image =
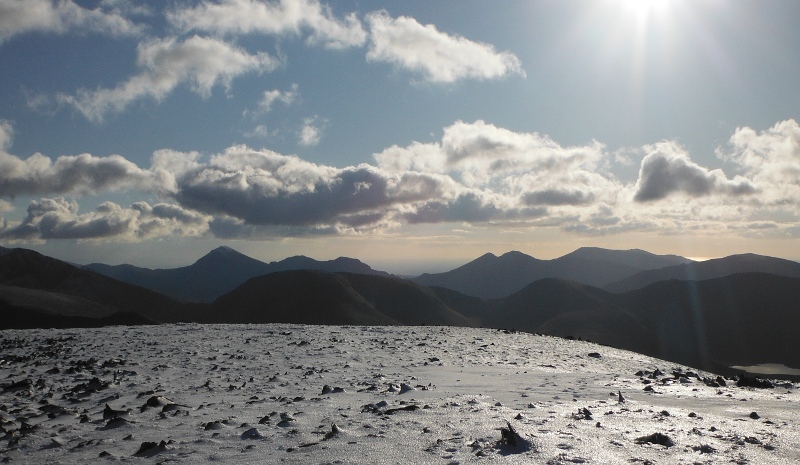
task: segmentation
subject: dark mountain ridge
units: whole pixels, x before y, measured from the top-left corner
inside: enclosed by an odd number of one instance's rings
[[[211,251],[191,265],[172,269],[148,269],[125,264],[115,266],[96,263],[86,265],[85,268],[100,273],[118,280],[150,289],[170,296],[177,299],[193,302],[211,302],[242,284],[251,278],[274,272],[303,269],[333,272],[348,272],[389,276],[387,273],[373,269],[359,260],[343,257],[327,261],[319,261],[303,256],[293,256],[277,262],[266,263],[247,256],[231,248],[223,246]]]
[[[137,286],[121,282],[94,272],[73,266],[65,262],[25,249],[12,249],[7,253],[0,255],[0,299],[12,308],[25,308],[69,316],[92,317],[106,317],[118,312],[135,313],[153,321],[162,322],[176,321],[191,315],[194,308],[175,301],[159,293]]]
[[[630,276],[645,270],[690,262],[688,259],[672,255],[657,255],[637,249],[631,250],[612,250],[584,247],[564,256],[550,260],[541,260],[517,251],[508,252],[498,257],[492,254],[486,254],[471,262],[448,272],[432,274],[424,274],[412,280],[418,284],[448,288],[464,294],[489,299],[506,297],[535,281],[546,278],[563,279],[600,287],[614,280]]]
[[[491,300],[468,296],[446,288],[429,288],[396,277],[303,270],[282,271],[255,277],[209,304],[183,304],[146,289],[121,282],[24,249],[14,249],[0,256],[0,327],[65,326],[190,321],[201,323],[276,323],[386,325],[420,325],[479,326],[581,338],[717,372],[730,372],[729,366],[777,363],[800,368],[800,353],[794,349],[800,329],[800,278],[764,273],[737,273],[712,279],[660,281],[632,291],[616,293],[573,281],[551,278],[537,280],[505,298]]]
[[[721,258],[708,260],[700,262],[694,262],[661,268],[642,271],[626,278],[619,279],[602,287],[612,292],[623,292],[641,288],[656,282],[676,279],[691,281],[714,279],[734,274],[755,272],[800,278],[800,263],[789,260],[754,254],[739,254]]]

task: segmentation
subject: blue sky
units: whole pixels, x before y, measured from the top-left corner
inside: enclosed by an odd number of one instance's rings
[[[793,22],[800,16],[800,3],[794,1],[674,0],[535,0],[494,4],[477,1],[405,2],[219,0],[172,2],[0,0],[0,244],[32,248],[74,262],[132,263],[151,267],[183,266],[222,243],[265,261],[302,253],[319,259],[352,256],[389,271],[408,272],[447,268],[489,252],[519,251],[549,259],[584,245],[701,257],[753,252],[800,259],[800,91],[800,33]]]

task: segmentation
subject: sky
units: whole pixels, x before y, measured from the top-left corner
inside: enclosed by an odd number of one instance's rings
[[[483,255],[517,250],[539,258],[555,258],[585,245],[705,258],[749,252],[800,260],[800,28],[800,1],[646,0],[411,1],[217,0],[155,2],[118,0],[0,0],[0,245],[24,247],[76,263],[126,263],[153,268],[184,266],[222,244],[267,262],[301,254],[324,260],[347,255],[392,272],[443,271]]]

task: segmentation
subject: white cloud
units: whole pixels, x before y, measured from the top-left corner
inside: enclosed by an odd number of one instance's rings
[[[311,31],[306,40],[312,44],[320,43],[329,48],[339,49],[362,45],[366,39],[366,33],[355,14],[348,15],[343,19],[336,18],[329,7],[314,0],[281,0],[277,2],[250,0],[223,0],[218,2],[204,1],[192,8],[179,7],[167,13],[169,22],[183,31],[202,31],[223,34],[242,34],[255,33],[277,35],[299,35],[305,30]]]
[[[137,64],[143,71],[112,89],[81,90],[75,95],[58,95],[59,102],[73,106],[87,118],[94,121],[102,121],[106,114],[124,110],[133,101],[147,97],[160,101],[180,84],[188,83],[195,92],[204,97],[208,97],[213,87],[219,84],[227,89],[235,77],[248,72],[268,72],[274,70],[279,64],[278,60],[265,53],[250,54],[243,50],[218,39],[193,36],[183,40],[174,38],[155,39],[140,44],[137,53]]]
[[[322,129],[319,124],[319,118],[315,116],[315,117],[304,118],[303,126],[298,135],[298,144],[305,146],[313,146],[318,145],[322,136]]]
[[[116,36],[127,36],[141,34],[142,26],[133,23],[114,9],[109,10],[103,5],[95,9],[88,9],[80,6],[71,0],[0,0],[0,43],[7,39],[16,35],[32,32],[41,32],[63,34],[69,32],[92,32]]]
[[[287,106],[292,104],[299,96],[298,85],[294,83],[288,91],[281,91],[276,89],[264,91],[261,99],[258,103],[259,110],[262,112],[268,112],[272,109],[272,105],[277,102],[280,102]]]
[[[727,153],[720,149],[717,154],[724,159],[733,162],[765,193],[760,197],[765,204],[777,206],[792,206],[800,213],[800,126],[795,120],[786,120],[760,133],[749,127],[738,128],[730,140],[731,151]]]
[[[441,198],[453,187],[446,177],[411,172],[395,175],[368,165],[340,168],[318,165],[304,161],[295,156],[288,156],[269,151],[257,151],[244,146],[235,146],[214,157],[206,164],[177,177],[177,189],[173,196],[182,206],[207,213],[232,217],[252,225],[306,226],[316,228],[340,225],[355,227],[366,226],[365,219],[370,218],[372,223],[383,221],[391,213],[394,206]]]
[[[10,149],[13,138],[13,127],[12,123],[6,120],[0,120],[0,152],[4,152],[9,149]]]
[[[130,161],[118,155],[113,155],[106,157],[96,157],[89,154],[83,154],[75,156],[62,156],[53,161],[48,157],[37,153],[24,160],[0,151],[0,197],[10,198],[25,195],[68,194],[78,195],[138,187],[148,188],[156,183],[148,170],[141,169]]]
[[[138,202],[128,208],[124,208],[113,202],[105,202],[98,206],[96,211],[84,214],[78,214],[78,204],[60,197],[51,199],[47,198],[31,202],[27,210],[27,216],[20,222],[13,223],[3,220],[0,229],[0,238],[13,241],[41,241],[63,239],[96,240],[116,240],[133,241],[157,237],[172,236],[203,236],[208,230],[208,223],[211,217],[186,210],[176,205],[168,204],[157,204],[152,206],[145,202]]]
[[[118,237],[125,240],[162,235],[168,229],[179,235],[213,234],[222,237],[258,240],[271,237],[335,234],[381,233],[399,225],[444,222],[502,226],[508,230],[532,228],[558,228],[575,234],[595,235],[642,231],[664,234],[736,234],[764,237],[793,237],[800,234],[800,198],[798,174],[800,126],[787,121],[761,133],[742,127],[731,140],[731,152],[719,156],[738,165],[742,174],[731,177],[693,162],[686,150],[673,141],[642,147],[640,175],[636,182],[622,183],[607,168],[616,158],[597,142],[567,148],[538,133],[517,132],[480,121],[465,123],[459,121],[445,128],[440,141],[390,147],[374,156],[377,163],[338,167],[313,163],[294,156],[237,145],[209,157],[166,149],[154,152],[150,168],[142,169],[122,157],[66,156],[52,160],[38,153],[24,160],[6,153],[14,129],[9,122],[0,123],[0,197],[97,194],[111,190],[146,190],[174,203],[150,206],[142,202],[125,209],[109,202],[94,212],[78,214],[76,203],[57,198],[32,203],[25,220],[16,224],[2,219],[3,237],[23,240]],[[13,205],[0,204],[6,211]]]
[[[687,153],[675,143],[667,142],[662,142],[648,147],[648,154],[644,158],[642,162],[634,200],[638,202],[644,202],[660,200],[674,194],[679,193],[693,197],[702,197],[712,195],[728,195],[733,196],[748,195],[756,192],[756,188],[748,179],[738,176],[729,181],[721,170],[709,170],[691,161]]]
[[[525,76],[520,60],[511,52],[497,52],[492,45],[473,41],[460,36],[454,36],[440,31],[433,25],[422,25],[413,18],[404,16],[393,18],[383,11],[368,14],[366,18],[370,31],[370,43],[367,60],[386,62],[421,74],[425,80],[438,83],[450,83],[463,79],[495,79],[514,73]]]

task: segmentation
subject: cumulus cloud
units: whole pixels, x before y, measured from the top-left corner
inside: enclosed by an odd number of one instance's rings
[[[642,161],[634,200],[638,202],[644,202],[660,200],[676,193],[681,193],[690,197],[702,197],[712,195],[719,195],[738,196],[756,193],[756,188],[748,179],[738,176],[729,181],[721,170],[709,170],[691,161],[687,153],[674,143],[663,142],[650,147],[649,152]]]
[[[119,112],[138,99],[149,97],[159,101],[181,84],[188,83],[193,91],[204,97],[208,97],[213,87],[219,84],[228,89],[233,79],[242,74],[250,72],[262,73],[274,70],[280,64],[277,59],[263,52],[252,54],[218,39],[196,36],[182,40],[175,38],[154,39],[139,44],[137,51],[137,64],[143,71],[114,88],[91,90],[82,89],[75,95],[59,94],[58,102],[73,106],[87,118],[94,121],[102,121],[106,114]]]
[[[339,49],[362,45],[366,40],[366,33],[356,15],[352,13],[342,19],[336,18],[329,7],[314,0],[281,0],[277,2],[250,0],[222,0],[217,2],[203,1],[193,7],[178,7],[167,13],[167,18],[170,23],[184,31],[201,31],[222,34],[242,34],[255,33],[275,35],[299,35],[306,31],[310,32],[306,40],[311,44],[323,44],[326,48]]]
[[[440,31],[433,25],[422,25],[413,18],[404,16],[392,18],[385,11],[369,13],[366,18],[370,31],[370,42],[367,59],[371,61],[387,62],[399,67],[419,73],[426,81],[438,83],[450,83],[463,79],[495,79],[514,73],[525,76],[520,60],[511,52],[497,52],[492,45],[473,41],[460,36],[454,36]]]
[[[0,197],[13,198],[23,195],[71,194],[78,195],[137,187],[147,187],[153,185],[154,180],[150,172],[141,168],[119,155],[113,155],[106,157],[96,157],[89,154],[83,154],[75,156],[62,156],[53,161],[48,157],[37,153],[24,160],[4,152],[0,152]]]
[[[261,112],[268,112],[271,110],[274,103],[280,102],[287,106],[292,104],[299,96],[298,85],[294,83],[288,91],[281,91],[276,89],[264,91],[261,99],[258,103],[258,107]]]
[[[792,205],[800,211],[800,126],[795,120],[786,120],[760,133],[749,127],[738,128],[730,139],[730,152],[718,149],[718,155],[725,160],[735,163],[764,193],[760,198],[765,204],[778,205]]]
[[[363,215],[380,213],[391,206],[424,201],[431,198],[440,198],[449,187],[445,178],[419,173],[390,174],[369,165],[341,168],[322,166],[304,161],[294,156],[287,156],[268,151],[257,151],[238,145],[211,159],[207,165],[191,170],[177,178],[177,189],[173,196],[182,206],[210,214],[221,214],[242,220],[248,224],[263,225],[314,226],[329,224],[363,225]],[[350,224],[354,220],[360,224]]]
[[[139,202],[126,209],[113,202],[105,202],[98,206],[96,211],[84,214],[78,214],[78,203],[60,197],[50,199],[46,198],[31,202],[27,210],[27,215],[21,222],[15,223],[4,221],[0,231],[0,238],[13,241],[40,241],[54,239],[100,240],[105,239],[139,240],[156,237],[179,235],[184,236],[199,236],[207,233],[209,217],[171,204],[157,204],[152,206],[145,202]]]
[[[429,223],[452,222],[484,223],[496,221],[521,220],[528,220],[542,216],[547,212],[542,208],[529,208],[520,205],[512,199],[489,191],[473,190],[465,190],[449,201],[437,200],[420,205],[411,212],[403,216],[409,223]]]
[[[141,168],[120,155],[114,155],[99,157],[87,154],[61,156],[53,159],[40,153],[36,153],[24,159],[6,152],[10,148],[13,132],[13,126],[8,121],[0,121],[0,198],[13,198],[29,195],[76,195],[95,194],[134,188],[139,188],[158,192],[168,190],[174,183],[174,173],[191,166],[190,155],[170,156],[160,152],[154,154],[153,168],[147,169]]]
[[[108,4],[103,4],[99,7],[94,9],[88,9],[78,5],[73,0],[0,0],[0,43],[16,35],[32,32],[40,32],[62,34],[69,32],[92,32],[116,36],[124,36],[137,35],[142,32],[142,27],[132,22],[121,14],[117,8],[108,8]]]
[[[467,123],[459,121],[443,129],[441,140],[390,147],[374,156],[376,163],[342,167],[313,163],[296,156],[238,145],[211,156],[165,149],[153,153],[150,168],[140,168],[120,156],[98,157],[87,154],[52,159],[36,153],[25,161],[7,153],[14,132],[10,123],[0,121],[0,197],[99,194],[110,190],[135,189],[155,194],[163,203],[152,205],[140,201],[127,208],[108,202],[91,212],[79,214],[75,202],[56,197],[31,203],[26,219],[15,223],[3,218],[0,237],[22,240],[122,238],[132,240],[169,234],[184,235],[212,234],[218,237],[257,240],[288,236],[347,235],[384,232],[403,224],[448,223],[499,225],[510,228],[558,228],[575,234],[595,235],[645,231],[667,234],[692,233],[757,235],[775,237],[800,234],[800,216],[797,171],[800,126],[788,121],[761,133],[743,127],[732,137],[730,151],[719,156],[739,167],[741,173],[733,177],[695,163],[685,149],[671,141],[644,147],[639,179],[625,183],[615,178],[608,168],[615,158],[598,142],[565,147],[538,133],[516,132],[481,121]]]
[[[548,205],[552,206],[571,205],[583,205],[592,203],[595,197],[594,193],[577,190],[551,188],[547,189],[527,192],[522,197],[523,202],[527,205]]]
[[[315,116],[315,117],[304,118],[303,125],[298,134],[298,144],[305,146],[313,146],[318,145],[322,136],[322,129],[319,118]]]

